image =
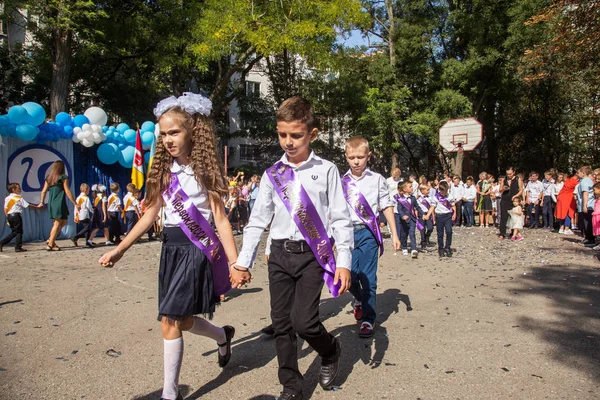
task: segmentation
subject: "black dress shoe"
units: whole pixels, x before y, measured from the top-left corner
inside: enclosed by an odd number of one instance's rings
[[[27,250],[21,247],[17,247],[16,249],[15,247],[15,252],[26,252]]]
[[[341,347],[340,343],[338,339],[334,339],[335,341],[336,350],[334,355],[330,357],[321,357],[321,366],[319,376],[319,382],[321,386],[324,390],[329,390],[333,389],[333,384],[339,373],[339,362],[341,351]]]
[[[228,363],[231,357],[231,341],[235,334],[235,328],[227,325],[223,327],[226,337],[226,342],[218,345],[220,347],[227,346],[226,353],[223,357],[219,351],[218,353],[218,363],[221,368],[224,368]]]
[[[302,394],[295,394],[288,392],[282,392],[278,398],[276,399],[279,400],[303,400],[303,398]]]
[[[183,397],[179,391],[176,399],[177,400],[183,400]],[[166,399],[165,399],[161,397],[161,400],[168,400]]]
[[[270,336],[274,336],[275,331],[274,330],[273,326],[272,324],[268,326],[261,329],[261,332],[266,335]]]
[[[440,258],[446,257],[446,253],[443,249],[439,249],[438,252]]]
[[[446,254],[446,258],[447,257],[451,258],[453,254],[453,253],[452,249],[447,249],[445,250]]]

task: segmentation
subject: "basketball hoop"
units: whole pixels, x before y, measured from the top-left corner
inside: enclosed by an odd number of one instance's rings
[[[482,125],[474,118],[464,118],[460,119],[449,120],[441,127],[439,133],[439,143],[447,152],[460,152],[460,153],[472,151],[482,142]]]
[[[456,151],[460,153],[464,152],[464,150],[462,142],[460,142],[456,145],[457,149]]]

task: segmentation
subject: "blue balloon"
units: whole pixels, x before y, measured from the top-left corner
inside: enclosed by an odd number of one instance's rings
[[[46,113],[44,109],[40,104],[33,102],[27,102],[21,106],[26,109],[27,113],[31,116],[31,125],[38,126],[42,124],[46,119]]]
[[[84,124],[88,124],[90,123],[88,118],[84,115],[80,114],[73,118],[74,125],[78,127],[82,127]]]
[[[119,150],[122,150],[129,146],[128,144],[124,143],[119,143],[118,146]]]
[[[109,128],[109,127],[105,125],[106,126],[102,126],[102,129],[101,127],[103,133],[107,133]]]
[[[10,121],[7,115],[0,115],[0,126],[4,125],[8,125],[10,122]]]
[[[9,137],[14,135],[16,127],[14,124],[9,124],[11,123],[4,125],[0,125],[0,136],[2,136]]]
[[[72,137],[73,131],[74,130],[72,126],[68,125],[66,126],[64,126],[63,129],[64,132],[70,136],[68,137]]]
[[[145,152],[144,157],[144,163],[147,165],[149,163],[150,157],[151,156],[150,152]]]
[[[35,139],[39,132],[38,128],[32,125],[28,124],[21,124],[16,127],[16,131],[17,137],[23,140],[28,141]]]
[[[123,133],[123,137],[124,137],[126,142],[134,144],[136,140],[136,131],[132,129],[128,129]]]
[[[121,123],[117,125],[116,129],[119,133],[123,134],[126,131],[130,129],[130,127],[125,123]]]
[[[150,121],[147,121],[143,123],[141,127],[141,132],[154,132],[155,128],[155,124],[154,123]]]
[[[133,161],[135,153],[135,148],[132,146],[126,146],[119,154],[119,156],[118,161],[120,165],[126,168],[131,168],[132,166]]]
[[[98,159],[105,164],[113,164],[118,161],[120,152],[118,146],[112,143],[103,143],[98,147],[97,152]]]
[[[29,124],[32,122],[31,117],[25,108],[17,105],[10,108],[8,112],[8,117],[11,123],[16,124],[14,125]]]
[[[61,112],[56,115],[55,120],[58,123],[64,126],[71,125],[73,121],[72,120],[71,116],[67,113],[65,112]]]
[[[141,137],[142,143],[145,146],[151,146],[154,140],[154,131],[147,131],[143,133]]]

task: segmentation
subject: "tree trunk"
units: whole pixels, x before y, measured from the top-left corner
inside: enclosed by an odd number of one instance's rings
[[[50,92],[51,115],[53,119],[59,112],[68,111],[69,80],[72,61],[72,33],[69,29],[61,28],[56,28],[52,35],[53,49],[52,72],[52,76]]]
[[[393,5],[394,5],[394,0],[385,0],[385,5],[388,18],[389,22],[388,41],[390,64],[393,68],[395,65],[396,58],[395,51],[395,45],[394,41],[395,31],[395,21]],[[399,158],[397,153],[393,149],[392,151],[390,173],[394,168],[399,167]],[[399,138],[397,134],[392,127],[392,139],[399,143]],[[390,145],[391,148],[391,142]]]
[[[451,161],[452,173],[453,175],[457,175],[461,177],[462,179],[463,161],[464,157],[464,153],[461,151],[462,152],[457,152],[455,159]]]

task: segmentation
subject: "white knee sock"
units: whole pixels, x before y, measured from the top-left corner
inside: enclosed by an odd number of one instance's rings
[[[164,340],[164,382],[162,395],[161,397],[165,399],[176,399],[178,394],[178,385],[181,366],[183,357],[184,347],[183,338],[181,337],[171,340]]]
[[[219,344],[225,343],[227,339],[223,328],[215,326],[208,321],[202,318],[198,317],[193,317],[193,323],[192,328],[188,331],[194,334],[208,337],[214,340]],[[226,355],[226,347],[219,347],[219,351],[221,355]]]

